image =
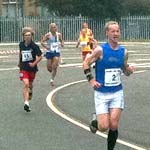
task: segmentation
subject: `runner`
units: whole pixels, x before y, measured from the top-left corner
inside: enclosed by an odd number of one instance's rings
[[[94,39],[94,35],[93,32],[89,27],[87,22],[84,22],[82,26],[83,27],[81,28],[86,30],[86,34],[89,38],[89,44],[92,50],[94,47],[93,46],[95,42],[96,41],[92,39]]]
[[[57,31],[57,27],[56,23],[51,23],[50,26],[50,32],[46,33],[44,37],[42,38],[41,43],[41,44],[46,50],[47,67],[47,70],[52,74],[50,82],[51,85],[54,86],[54,81],[57,71],[58,65],[59,67],[60,57],[60,51],[62,46],[63,48],[64,44],[62,37],[62,34],[58,32]],[[46,42],[48,43],[45,43]]]
[[[24,84],[23,94],[24,100],[24,110],[28,112],[32,111],[31,110],[29,106],[29,100],[31,100],[32,96],[33,82],[35,78],[36,74],[36,73],[38,70],[37,64],[41,61],[42,57],[42,53],[39,47],[33,40],[34,33],[33,29],[29,27],[24,27],[22,33],[23,37],[23,41],[19,43],[19,50],[20,48],[19,57],[19,62],[18,66],[20,69],[20,80],[22,80]]]
[[[92,38],[94,36],[91,36],[87,35],[87,30],[83,28],[80,33],[80,36],[77,43],[76,48],[78,48],[80,44],[82,52],[82,59],[84,60],[87,54],[91,54],[91,53],[93,50],[93,43],[95,46],[95,48],[97,43],[96,40]],[[92,42],[92,48],[91,45],[91,40]]]
[[[95,103],[96,115],[93,115],[93,118],[90,125],[91,132],[96,133],[97,130],[100,130],[102,132],[109,130],[108,132],[108,136],[107,141],[108,150],[113,150],[115,146],[117,138],[118,138],[118,130],[119,122],[121,115],[122,111],[124,108],[124,100],[123,89],[121,81],[121,78],[122,70],[124,74],[128,76],[134,72],[135,68],[130,66],[129,66],[127,62],[128,60],[128,54],[126,49],[122,46],[118,44],[121,35],[120,28],[119,24],[115,21],[111,21],[106,23],[105,27],[106,31],[106,34],[108,38],[108,42],[107,42],[96,48],[94,50],[90,56],[86,58],[84,62],[83,63],[84,72],[89,82],[94,89],[95,91]],[[95,68],[96,75],[95,79],[92,75],[90,68],[90,64],[94,62],[96,62],[96,68]]]

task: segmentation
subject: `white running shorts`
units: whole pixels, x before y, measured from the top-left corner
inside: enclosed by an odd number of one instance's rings
[[[119,90],[119,91],[112,93],[104,93],[97,91],[96,90],[94,94],[95,98],[95,106],[96,114],[99,115],[97,114],[102,114],[109,113],[110,109],[113,108],[117,108],[124,109],[124,97],[123,90]]]

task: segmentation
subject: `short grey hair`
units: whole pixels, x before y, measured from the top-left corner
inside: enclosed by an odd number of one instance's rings
[[[109,26],[114,24],[119,26],[119,23],[115,21],[108,21],[107,23],[106,21],[105,27],[105,31],[108,31],[109,30]]]
[[[50,23],[49,25],[51,29],[52,26],[56,26],[57,28],[57,24],[55,23]]]

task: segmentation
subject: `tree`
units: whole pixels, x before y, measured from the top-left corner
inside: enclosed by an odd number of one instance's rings
[[[116,18],[120,17],[120,12],[121,0],[114,0],[117,2],[115,3],[111,1],[113,0],[81,0],[83,1],[79,0],[38,0],[38,4],[42,5],[47,7],[49,11],[51,11],[55,12],[56,15],[63,16],[69,16],[73,15],[76,16],[80,15],[95,18],[99,18],[101,19],[110,17],[111,18]]]
[[[150,2],[149,0],[87,0],[62,0],[36,0],[37,4],[42,6],[47,7],[50,12],[54,12],[56,15],[61,16],[77,16],[79,15],[86,16],[91,18],[100,19],[98,18],[103,19],[109,18],[114,19],[120,19],[121,16],[134,15],[146,15],[150,14],[150,8],[149,10]]]
[[[124,8],[127,8],[125,9],[124,10],[124,14],[126,15],[130,15],[128,14],[133,15],[149,15],[150,13],[150,8],[149,10],[150,2],[149,0],[124,0]]]

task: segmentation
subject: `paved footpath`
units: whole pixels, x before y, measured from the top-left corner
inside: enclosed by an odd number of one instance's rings
[[[14,69],[6,70],[0,70],[0,108],[0,116],[1,120],[0,127],[0,150],[25,150],[29,149],[34,150],[106,150],[106,139],[98,135],[94,135],[86,130],[65,120],[56,114],[47,106],[46,99],[47,95],[56,88],[65,84],[76,81],[85,79],[83,71],[80,67],[64,67],[59,69],[57,79],[56,86],[52,88],[49,83],[50,78],[45,66],[47,62],[43,61],[39,67],[40,69],[37,75],[37,78],[34,83],[34,94],[31,103],[32,110],[30,113],[24,112],[23,108],[22,91],[23,86],[18,77],[18,70]],[[143,146],[149,148],[150,146],[149,142],[150,136],[149,131],[150,131],[148,115],[150,117],[149,106],[150,102],[148,97],[149,91],[149,71],[143,73],[135,74],[127,80],[127,77],[122,77],[125,85],[126,96],[126,109],[124,112],[121,122],[119,138],[133,144]],[[88,125],[91,115],[94,110],[93,97],[93,92],[87,82],[83,82],[63,89],[57,92],[55,96],[55,105],[61,110],[62,110],[71,117],[81,121],[82,124]],[[115,150],[133,150],[133,148],[118,143]],[[12,64],[9,68],[14,68],[16,64]]]

